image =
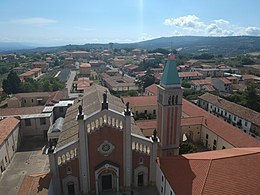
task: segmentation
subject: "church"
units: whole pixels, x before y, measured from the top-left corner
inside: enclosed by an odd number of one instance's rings
[[[58,120],[48,136],[49,142],[48,154],[52,179],[49,188],[49,194],[61,195],[80,194],[131,193],[133,189],[151,185],[157,187],[157,194],[191,194],[259,194],[259,187],[260,142],[230,125],[217,118],[182,98],[183,94],[176,66],[175,55],[170,53],[160,83],[157,87],[157,127],[152,136],[147,138],[136,124],[132,115],[129,103],[123,104],[120,98],[113,96],[106,88],[99,85],[94,85],[88,88],[83,97],[79,97],[67,110],[64,120]],[[206,116],[200,123],[204,123],[200,131],[196,129],[197,135],[205,134],[206,138],[205,142],[207,146],[209,134],[220,142],[225,139],[228,147],[211,151],[182,155],[178,155],[183,132],[181,125],[183,111],[190,112],[191,116],[189,120],[196,120],[196,116]],[[213,126],[219,137],[207,130]]]
[[[68,109],[64,121],[63,126],[58,139],[49,141],[50,145],[48,153],[52,177],[52,185],[54,194],[86,194],[90,193],[97,194],[110,190],[115,192],[124,191],[129,191],[133,188],[140,186],[155,185],[156,179],[156,160],[158,156],[167,156],[178,155],[179,151],[180,135],[180,127],[182,96],[182,92],[173,53],[170,53],[162,78],[161,83],[158,87],[159,91],[158,100],[158,134],[155,129],[153,136],[149,138],[145,137],[135,123],[129,108],[129,104],[124,105],[120,99],[110,94],[105,87],[94,85]]]

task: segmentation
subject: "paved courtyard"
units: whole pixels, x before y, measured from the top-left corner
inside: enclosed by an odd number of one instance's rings
[[[49,167],[48,156],[42,154],[42,149],[44,146],[44,142],[33,138],[25,140],[24,140],[20,150],[14,155],[14,157],[11,162],[7,169],[3,174],[0,180],[0,194],[10,195],[14,195],[17,194],[25,176],[28,175],[38,174],[41,173],[45,173],[49,171]]]

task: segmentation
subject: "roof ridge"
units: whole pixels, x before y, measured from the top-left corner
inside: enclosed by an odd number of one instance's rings
[[[209,174],[212,163],[212,158],[210,161],[210,164],[209,164],[206,176],[202,186],[201,194],[203,194],[204,188]]]

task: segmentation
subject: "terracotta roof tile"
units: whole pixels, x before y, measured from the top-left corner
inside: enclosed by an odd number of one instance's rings
[[[146,91],[148,91],[154,95],[157,96],[157,85],[155,84],[153,84],[145,88]]]
[[[260,186],[258,185],[260,182],[260,166],[259,168],[260,160],[260,147],[255,148],[237,148],[214,151],[196,153],[172,157],[164,157],[159,159],[158,163],[165,176],[176,194],[220,194],[218,195],[227,194],[258,194],[260,190]]]
[[[28,107],[12,108],[0,108],[0,116],[18,116],[32,114],[40,114],[44,108],[44,106],[36,106],[32,107]]]
[[[130,107],[147,106],[157,105],[157,96],[136,96],[134,97],[124,97],[122,98],[124,103],[125,103],[129,102],[130,106]]]
[[[204,76],[202,74],[196,71],[191,71],[193,72],[180,72],[178,73],[180,78],[189,77],[193,77]]]
[[[20,122],[18,119],[11,117],[10,118],[6,118],[0,121],[0,146],[3,143],[10,134],[16,127]]]
[[[182,104],[183,102],[182,111],[189,116],[194,116],[192,117],[199,116],[204,116],[204,121],[203,125],[205,126],[217,135],[219,136],[228,142],[235,147],[253,147],[260,146],[260,142],[254,138],[247,134],[243,132],[239,129],[228,123],[220,119],[206,111],[194,104],[184,99],[183,98]]]
[[[209,93],[206,93],[198,97],[201,99],[213,104],[220,108],[224,109],[233,114],[239,117],[247,120],[259,126],[260,126],[260,113],[245,107],[235,103],[229,101],[214,95]]]

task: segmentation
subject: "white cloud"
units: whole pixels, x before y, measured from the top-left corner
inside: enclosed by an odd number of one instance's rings
[[[218,19],[216,20],[212,20],[217,24],[229,24],[230,22],[226,20],[222,19]]]
[[[24,18],[12,20],[11,22],[15,24],[26,25],[40,26],[44,26],[52,24],[57,22],[56,20],[48,19],[49,18],[37,17],[33,17],[29,18]]]
[[[171,18],[165,19],[163,24],[169,26],[185,27],[188,28],[201,28],[205,26],[203,22],[201,22],[199,18],[197,16],[193,15],[186,15],[188,16],[184,16],[177,18]]]
[[[260,34],[260,28],[254,27],[249,27],[245,28],[245,34],[248,35],[259,36]]]
[[[212,21],[212,22],[208,24],[195,15],[186,15],[188,16],[184,16],[176,18],[168,18],[164,20],[163,24],[167,26],[171,26],[173,31],[172,35],[178,35],[178,34],[182,35],[213,36],[234,36],[249,35],[260,36],[260,28],[256,27],[244,27],[233,24],[231,22],[224,19],[216,19]]]
[[[213,24],[208,25],[205,30],[206,30],[206,31],[209,35],[216,36],[229,36],[234,34],[234,32],[230,30],[224,29],[220,27],[216,24],[212,23]]]

